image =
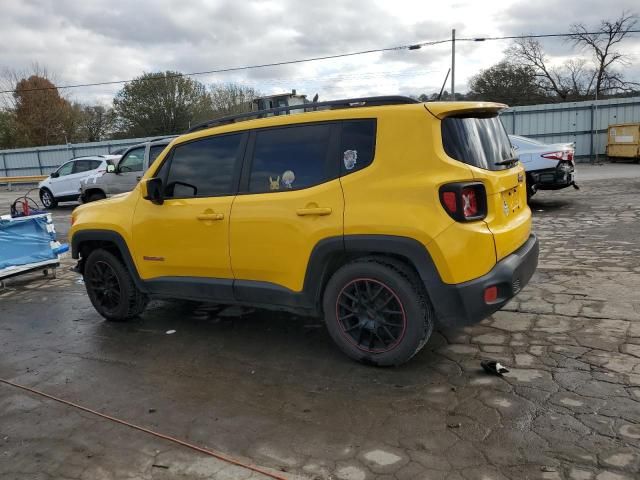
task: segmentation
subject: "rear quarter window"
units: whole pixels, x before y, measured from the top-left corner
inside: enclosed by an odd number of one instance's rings
[[[514,155],[508,136],[500,120],[497,115],[475,115],[473,116],[457,116],[447,117],[442,120],[442,139],[444,149],[448,156],[464,163],[488,170],[501,170],[509,168],[512,164],[501,165],[498,163],[513,159]]]
[[[340,160],[341,175],[349,174],[367,167],[372,163],[375,154],[376,134],[376,121],[373,119],[365,119],[361,120],[342,121]]]

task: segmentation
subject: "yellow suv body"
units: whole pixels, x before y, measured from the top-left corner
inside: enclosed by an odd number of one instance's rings
[[[505,105],[477,102],[421,103],[402,97],[378,97],[307,105],[307,113],[287,115],[289,107],[248,114],[204,124],[172,141],[132,193],[77,208],[72,216],[71,240],[73,258],[79,258],[89,297],[98,311],[108,319],[124,319],[141,313],[150,295],[283,309],[324,316],[330,334],[343,351],[355,359],[379,365],[399,364],[409,359],[425,344],[436,321],[451,327],[477,322],[501,307],[527,283],[537,266],[538,241],[531,231],[531,214],[527,204],[523,168],[517,161],[497,114]],[[244,119],[269,114],[266,118]]]

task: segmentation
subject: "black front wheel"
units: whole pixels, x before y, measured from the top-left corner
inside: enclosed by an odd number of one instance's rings
[[[323,302],[326,324],[331,337],[343,352],[353,359],[369,364],[381,366],[399,365],[409,360],[423,347],[432,332],[434,320],[431,305],[417,274],[405,265],[393,259],[369,257],[348,264],[337,271],[330,280],[325,290]]]
[[[87,203],[93,202],[105,199],[107,197],[106,196],[103,192],[99,191],[95,191],[90,193],[87,197]]]
[[[142,313],[148,302],[148,297],[138,290],[128,270],[119,258],[107,250],[98,249],[91,252],[86,261],[84,269],[84,281],[88,295],[94,307],[102,316],[108,320],[120,321],[129,319]]]

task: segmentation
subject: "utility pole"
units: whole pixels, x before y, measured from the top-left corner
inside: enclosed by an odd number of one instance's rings
[[[452,28],[452,47],[451,70],[451,99],[455,101],[455,34],[456,30]]]
[[[599,139],[598,128],[599,122],[597,106],[598,107],[597,100],[598,102],[598,86],[596,85],[595,93],[594,112],[595,134],[595,164],[599,164],[599,156],[598,152],[599,146]],[[593,136],[593,130],[592,133]]]

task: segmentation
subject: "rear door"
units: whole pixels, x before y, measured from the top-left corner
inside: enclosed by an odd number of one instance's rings
[[[133,190],[143,174],[145,151],[147,147],[143,146],[128,151],[122,158],[118,164],[117,169],[117,175],[112,179],[113,181],[110,185],[110,193],[114,194],[126,192]]]
[[[484,220],[494,236],[496,255],[498,261],[511,253],[523,244],[529,238],[531,227],[531,216],[526,200],[526,189],[524,169],[520,163],[515,161],[511,162],[515,155],[506,132],[497,114],[484,112],[466,112],[462,115],[451,115],[442,119],[442,133],[443,145],[448,156],[468,164],[473,176],[484,184],[487,194],[487,216]]]
[[[60,196],[79,196],[81,181],[91,175],[91,171],[94,170],[94,160],[85,159],[74,160],[73,169],[70,175],[65,176],[62,185]]]
[[[148,160],[145,165],[145,171],[154,164],[155,161],[158,157],[164,150],[168,144],[162,144],[160,145],[150,145],[148,152]]]
[[[248,296],[249,288],[242,288],[244,280],[274,284],[298,292],[302,290],[306,271],[311,253],[320,240],[332,237],[342,238],[344,202],[339,177],[338,149],[338,123],[313,123],[263,129],[253,132],[241,183],[241,190],[234,202],[231,214],[230,239],[231,262],[236,282],[235,295],[241,300],[251,300]]]

